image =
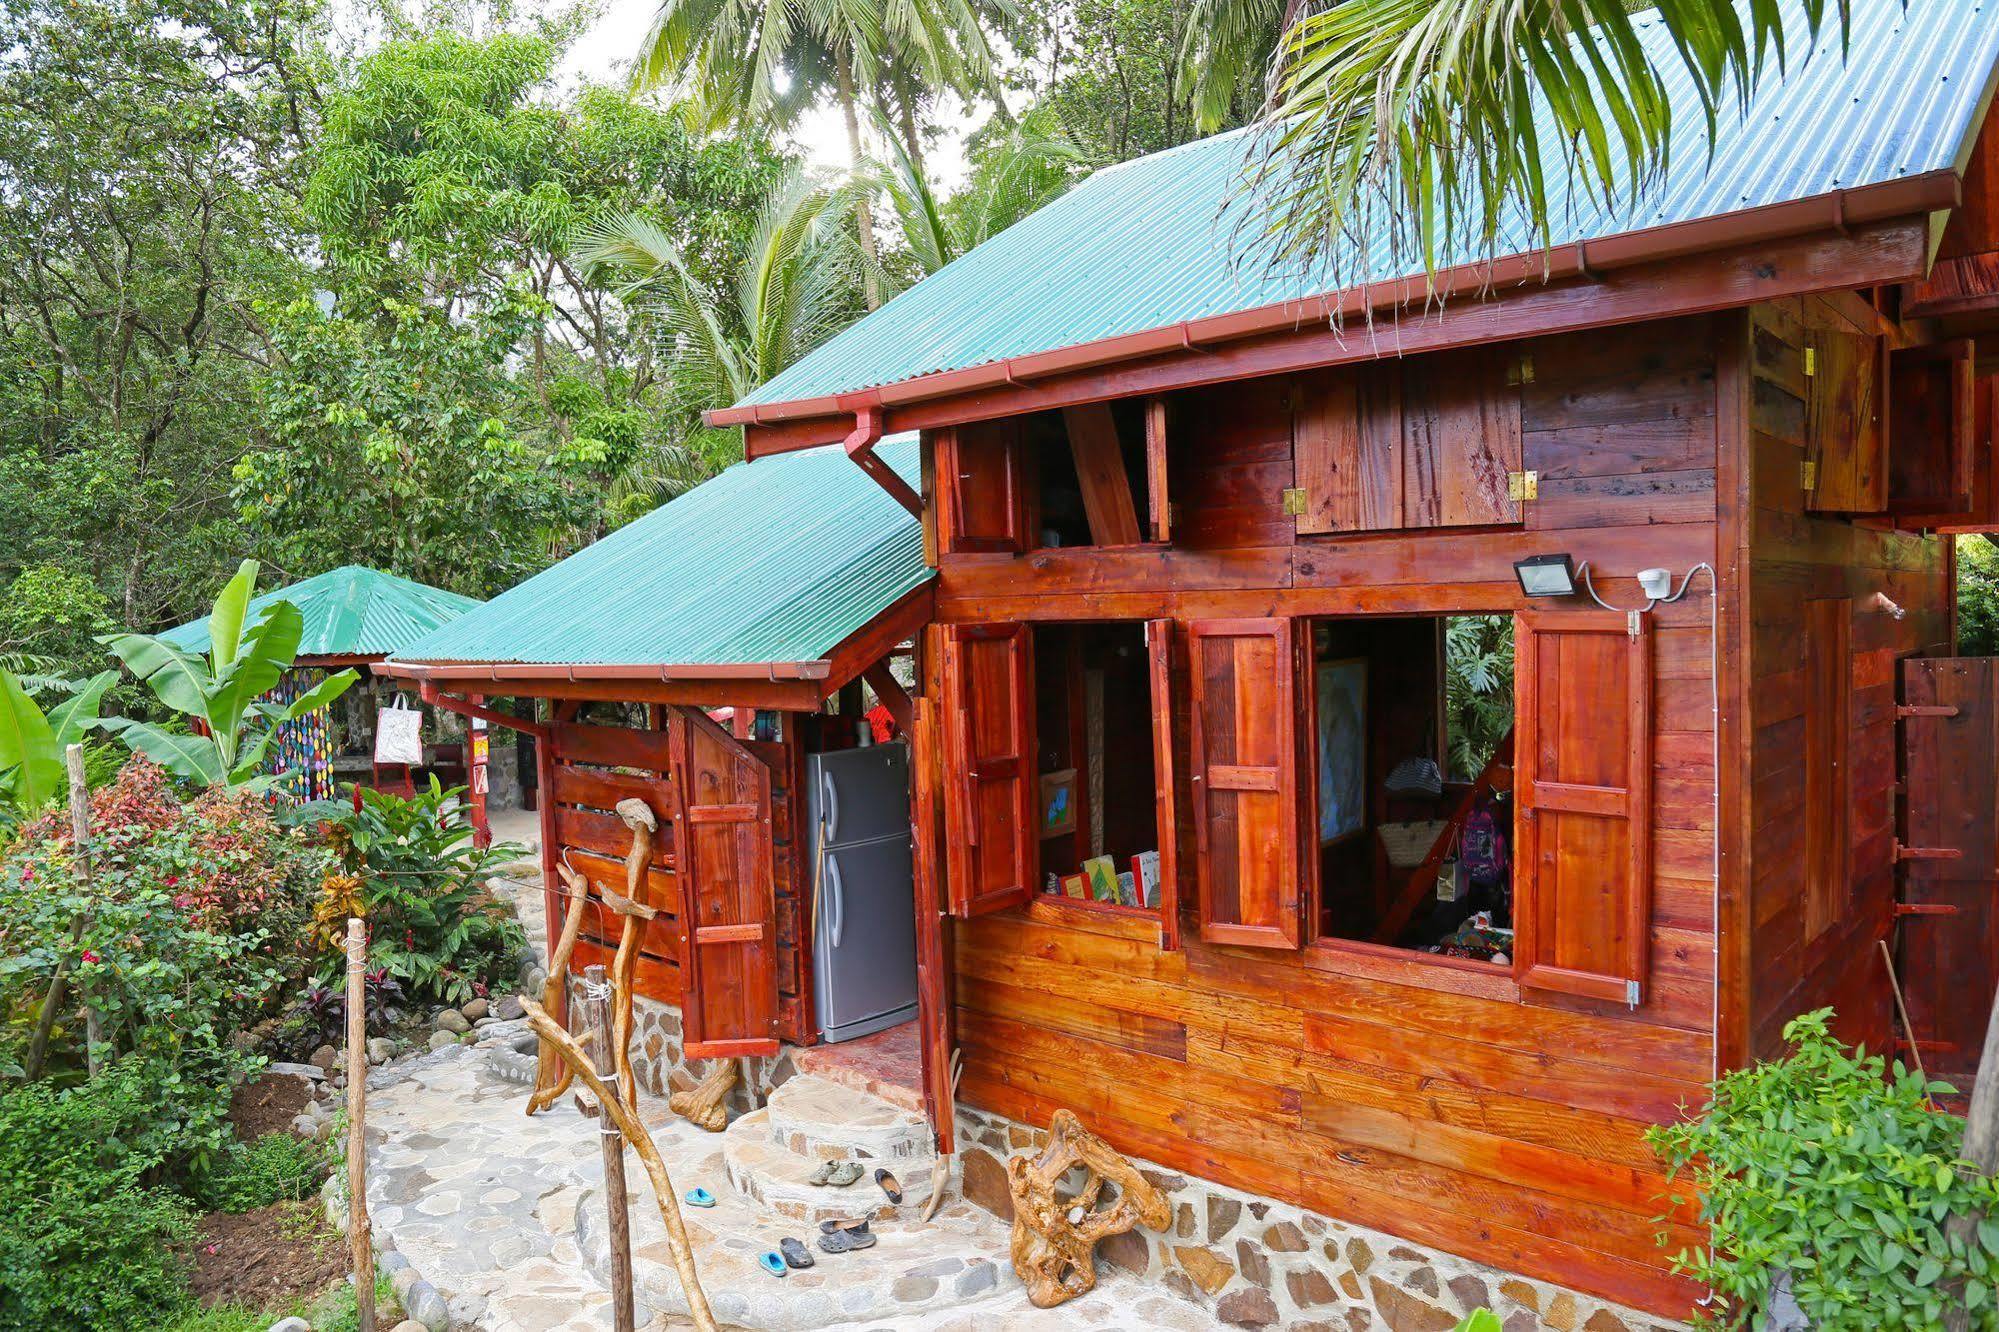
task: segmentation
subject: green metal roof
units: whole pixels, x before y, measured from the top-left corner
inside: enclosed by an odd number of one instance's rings
[[[304,623],[298,657],[384,657],[482,604],[477,600],[361,565],[343,566],[258,596],[250,604],[250,623],[275,602],[288,601],[299,609]],[[203,652],[209,647],[208,619],[204,616],[168,631],[160,637],[185,651]]]
[[[1257,131],[1244,129],[1108,167],[852,325],[744,398],[739,408],[810,402],[1295,301],[1311,301],[1357,279],[1395,277],[1409,265],[1393,253],[1386,227],[1363,250],[1349,239],[1320,268],[1272,267],[1256,249],[1256,200],[1245,177],[1258,146]],[[1658,60],[1679,128],[1668,169],[1635,201],[1623,190],[1609,203],[1572,184],[1557,156],[1574,151],[1538,105],[1556,247],[1729,215],[1960,168],[1993,86],[1999,31],[1991,0],[1852,0],[1850,56],[1841,53],[1841,24],[1828,19],[1815,45],[1805,37],[1802,0],[1781,0],[1789,55],[1785,70],[1768,69],[1741,111],[1725,110],[1710,148],[1692,82],[1656,19],[1640,19],[1641,38]],[[1531,231],[1516,216],[1493,249],[1502,256],[1535,250]],[[1479,261],[1477,245],[1439,255],[1439,267]]]
[[[546,665],[709,666],[818,661],[934,574],[924,562],[921,526],[840,450],[821,450],[739,464],[393,655],[400,662]],[[907,433],[882,440],[876,453],[914,486],[919,467],[917,436]]]

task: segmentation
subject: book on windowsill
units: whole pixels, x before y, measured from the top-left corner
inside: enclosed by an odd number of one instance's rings
[[[1160,858],[1158,850],[1147,850],[1131,857],[1131,874],[1137,885],[1137,904],[1147,908],[1157,908],[1160,904]]]
[[[1099,902],[1116,905],[1119,901],[1115,863],[1111,856],[1098,856],[1084,860],[1080,867],[1089,882],[1092,898]]]

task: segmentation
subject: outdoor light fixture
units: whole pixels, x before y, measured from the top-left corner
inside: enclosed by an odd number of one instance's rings
[[[1576,593],[1576,575],[1570,556],[1566,553],[1533,556],[1515,563],[1514,568],[1523,593],[1530,597],[1565,597]]]

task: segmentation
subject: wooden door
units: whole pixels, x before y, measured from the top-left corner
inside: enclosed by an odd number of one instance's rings
[[[1028,626],[1015,623],[948,626],[943,630],[941,735],[943,743],[948,896],[953,914],[969,918],[1023,904],[1031,897],[1038,868],[1038,776],[1034,759],[1032,640]]]
[[[693,1059],[776,1054],[778,1013],[770,770],[699,709],[674,705],[668,715],[677,794],[676,825],[683,1035],[686,1057]]]
[[[1156,618],[1146,623],[1152,709],[1157,837],[1160,883],[1160,947],[1165,951],[1176,951],[1180,945],[1180,912],[1177,795],[1174,756],[1172,683],[1174,648],[1173,620]]]
[[[1515,868],[1516,976],[1524,990],[1552,992],[1638,1004],[1649,952],[1651,728],[1650,616],[1614,612],[1526,610],[1516,617]]]
[[[1910,1016],[1927,1070],[1966,1089],[1977,1067],[1999,973],[1999,913],[1993,901],[1999,878],[1999,658],[1917,659],[1901,662],[1901,742],[1906,808],[1900,878],[1905,914],[1899,925],[1900,975]]]
[[[1886,413],[1888,360],[1881,339],[1838,330],[1818,329],[1808,333],[1805,441],[1806,505],[1811,511],[1879,513],[1887,504],[1889,435]]]
[[[1188,626],[1192,715],[1190,783],[1197,852],[1196,877],[1201,937],[1211,942],[1274,948],[1297,948],[1302,931],[1293,621],[1282,619],[1233,619],[1196,622]]]

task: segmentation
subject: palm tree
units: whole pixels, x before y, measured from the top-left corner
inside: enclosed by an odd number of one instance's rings
[[[860,120],[863,94],[871,98],[893,72],[898,81],[998,100],[996,61],[985,31],[983,10],[995,4],[1010,9],[1012,0],[702,0],[662,0],[631,74],[635,91],[671,85],[691,95],[711,122],[787,126],[801,110],[830,96],[843,110],[851,169],[859,175],[864,159]],[[867,260],[863,277],[869,309],[880,303],[879,262],[867,192],[855,191],[851,197],[860,246]],[[900,101],[907,110],[912,96],[905,85]]]
[[[1249,115],[1261,98],[1250,81],[1261,82],[1266,75],[1280,35],[1294,21],[1301,0],[1193,0],[1181,35],[1178,66],[1170,72],[1179,93],[1188,103],[1197,129],[1210,133],[1241,120],[1247,98]]]
[[[1491,253],[1503,228],[1525,226],[1535,243],[1548,240],[1555,175],[1566,175],[1582,194],[1609,202],[1642,194],[1665,166],[1675,126],[1657,53],[1663,47],[1690,77],[1710,133],[1731,97],[1740,105],[1768,64],[1784,65],[1784,5],[1774,0],[1671,0],[1646,16],[1665,31],[1665,43],[1642,43],[1631,0],[1336,0],[1307,7],[1284,31],[1275,58],[1256,175],[1275,262],[1321,260],[1339,238],[1389,231],[1398,258],[1418,252],[1431,270],[1439,253],[1472,243]],[[1837,12],[1845,34],[1849,0],[1801,0],[1807,30],[1814,41],[1829,10]],[[1545,145],[1532,112],[1544,104],[1559,141]],[[1247,0],[1206,0],[1222,9]]]

